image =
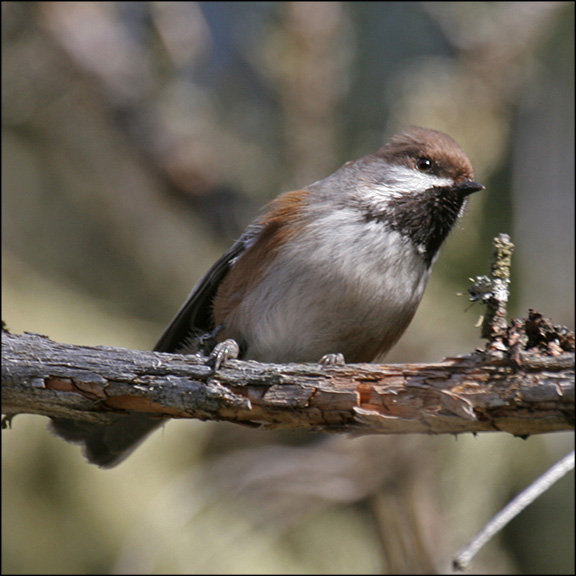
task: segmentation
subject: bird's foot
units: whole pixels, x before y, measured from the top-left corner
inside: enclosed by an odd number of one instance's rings
[[[232,339],[228,339],[219,343],[214,347],[207,360],[206,364],[213,366],[213,371],[215,372],[219,370],[221,366],[229,360],[236,359],[238,358],[240,351],[238,343]]]
[[[322,356],[318,362],[321,365],[325,367],[332,366],[343,366],[345,363],[345,359],[343,354],[339,353],[330,353]]]

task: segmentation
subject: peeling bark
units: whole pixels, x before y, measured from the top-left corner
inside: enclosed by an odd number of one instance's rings
[[[574,353],[566,353],[551,357],[523,355],[521,364],[480,352],[431,364],[354,364],[325,368],[315,364],[263,364],[251,361],[231,361],[214,374],[201,357],[103,347],[76,346],[52,342],[46,337],[33,334],[13,335],[3,332],[2,393],[2,412],[10,418],[20,412],[106,423],[113,416],[133,411],[151,413],[161,418],[194,418],[204,420],[223,420],[269,428],[287,428],[360,434],[447,433],[502,431],[521,436],[574,429]]]

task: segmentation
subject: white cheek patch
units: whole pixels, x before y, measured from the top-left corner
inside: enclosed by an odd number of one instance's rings
[[[452,186],[454,183],[452,179],[422,172],[402,165],[389,166],[385,177],[379,182],[371,185],[376,193],[380,192],[397,196],[410,192],[415,193],[420,193],[425,191],[434,187],[441,187]]]

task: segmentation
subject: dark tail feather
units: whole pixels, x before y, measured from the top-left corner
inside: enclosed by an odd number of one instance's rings
[[[54,433],[69,442],[80,444],[84,454],[88,461],[103,468],[112,468],[127,458],[150,433],[165,421],[145,414],[136,413],[118,416],[116,420],[110,424],[97,424],[67,419],[52,419],[50,427]]]

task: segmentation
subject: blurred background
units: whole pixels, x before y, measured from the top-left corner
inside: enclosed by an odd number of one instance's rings
[[[280,192],[306,185],[331,173],[343,163],[376,150],[396,130],[415,124],[446,131],[464,147],[487,191],[473,196],[464,217],[442,249],[423,302],[409,330],[387,360],[394,362],[426,362],[466,353],[483,346],[476,323],[482,309],[467,302],[468,277],[487,273],[492,237],[505,231],[515,243],[510,315],[525,318],[529,307],[574,330],[574,2],[2,2],[2,317],[12,332],[37,332],[59,342],[150,349],[195,283],[266,203]],[[51,436],[44,417],[21,415],[2,436],[2,572],[9,574],[317,574],[448,573],[451,558],[506,502],[573,447],[573,434],[556,434],[523,440],[499,434],[455,437],[347,437],[253,430],[225,423],[170,422],[117,468],[105,472],[85,463],[78,448]],[[476,558],[472,572],[502,574],[574,573],[574,474],[570,474],[520,516]]]

